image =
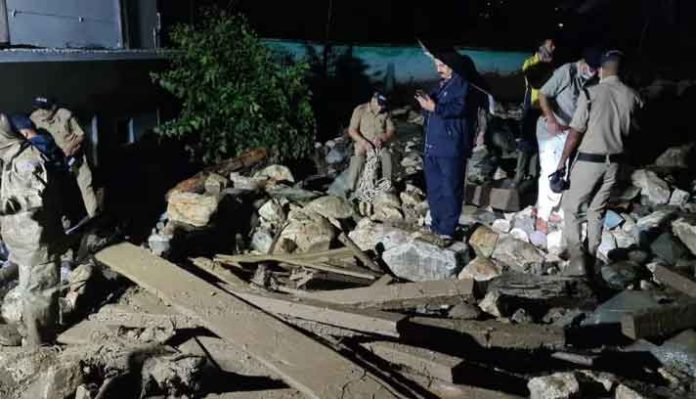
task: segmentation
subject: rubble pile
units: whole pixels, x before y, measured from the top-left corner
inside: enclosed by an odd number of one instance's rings
[[[459,239],[444,247],[427,229],[429,218],[422,175],[421,139],[407,133],[392,147],[400,164],[393,190],[363,204],[347,198],[346,166],[352,150],[345,136],[316,146],[315,162],[319,173],[302,179],[286,166],[266,163],[265,156],[244,155],[179,184],[167,195],[167,211],[154,228],[145,248],[123,243],[96,253],[96,262],[126,277],[135,285],[62,333],[58,340],[67,350],[43,348],[37,352],[0,350],[0,394],[12,395],[30,392],[33,397],[106,397],[103,392],[192,397],[225,392],[258,390],[258,397],[316,397],[571,398],[586,397],[641,398],[687,398],[696,393],[696,186],[681,172],[689,146],[668,150],[654,165],[628,173],[612,199],[594,273],[584,278],[570,275],[559,223],[550,223],[548,234],[536,230],[532,207],[512,211],[466,205],[461,212]],[[74,308],[92,284],[94,268],[82,267],[72,271],[64,300]],[[505,150],[477,149],[496,153],[497,160],[511,158],[509,142],[500,137],[497,145]],[[5,298],[3,317],[9,320],[17,316],[12,290]],[[505,178],[504,170],[484,170],[477,179]],[[418,131],[413,124],[401,121],[400,132]],[[418,116],[406,110],[399,114],[414,120]]]

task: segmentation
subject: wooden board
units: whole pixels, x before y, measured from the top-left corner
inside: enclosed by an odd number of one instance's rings
[[[116,326],[121,326],[131,328],[145,328],[154,327],[180,329],[192,329],[200,326],[199,322],[189,317],[178,314],[158,314],[139,312],[129,307],[121,305],[105,305],[96,313],[89,316],[89,320],[99,322],[105,325]]]
[[[362,343],[361,346],[390,363],[406,367],[423,375],[436,378],[449,382],[455,382],[456,372],[465,362],[460,358],[426,349],[393,342],[380,341]]]
[[[628,337],[635,340],[641,338],[666,336],[678,331],[690,328],[696,327],[696,301],[692,301],[687,303],[677,303],[643,310],[622,316],[621,321],[621,329],[623,334]]]
[[[664,266],[660,265],[655,268],[654,277],[661,283],[692,297],[696,297],[696,281],[675,271],[671,270]]]
[[[226,284],[223,288],[234,295],[268,312],[327,324],[352,330],[393,337],[399,337],[400,326],[406,322],[407,316],[377,310],[365,309],[355,309],[340,305],[308,299],[294,299],[288,296],[271,293],[259,293],[249,292],[248,285],[226,269],[211,262],[206,262],[200,259],[193,260],[195,266],[218,278]]]
[[[305,293],[295,292],[304,297],[322,301],[364,308],[371,308],[387,310],[405,309],[428,305],[452,305],[457,304],[473,296],[474,288],[473,280],[466,280],[452,279],[414,283],[394,284],[383,286],[372,286],[368,287]]]
[[[486,348],[527,349],[550,348],[559,348],[565,345],[565,333],[563,329],[558,327],[528,324],[521,324],[515,325],[502,323],[495,321],[479,321],[456,319],[443,319],[420,317],[414,317],[408,322],[414,331],[421,330],[415,335],[436,340],[439,335],[435,334],[435,330],[441,330],[454,334],[459,334],[473,340],[479,345]],[[429,328],[433,330],[432,334],[428,332]]]
[[[378,397],[391,398],[398,397],[387,384],[356,364],[280,321],[167,261],[153,255],[148,251],[128,243],[122,243],[105,249],[96,254],[97,261],[111,268],[172,305],[182,313],[199,320],[201,324],[229,343],[243,350],[282,378],[286,383],[312,398],[359,398]]]

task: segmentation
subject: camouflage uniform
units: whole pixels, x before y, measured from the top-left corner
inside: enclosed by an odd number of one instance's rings
[[[59,269],[57,249],[63,234],[55,205],[56,201],[51,200],[56,194],[53,190],[50,177],[45,167],[45,158],[40,152],[12,131],[6,117],[0,114],[0,159],[3,163],[0,190],[0,226],[4,240],[9,250],[9,260],[19,265],[19,289],[21,293],[22,313],[22,331],[27,345],[34,346],[52,340],[58,316],[58,301]]]
[[[92,173],[85,156],[82,150],[85,134],[73,114],[68,109],[55,107],[49,110],[39,109],[31,113],[31,118],[37,128],[44,129],[52,135],[56,143],[61,149],[65,153],[66,157],[74,156],[80,165],[76,175],[78,187],[79,187],[87,213],[90,217],[96,214],[98,206],[92,180]]]

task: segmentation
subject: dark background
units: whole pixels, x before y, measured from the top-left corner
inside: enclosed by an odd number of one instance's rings
[[[163,1],[160,6],[165,30],[177,22],[196,22],[202,7],[213,5],[245,13],[261,37],[324,42],[362,44],[415,44],[416,37],[445,40],[461,46],[484,49],[533,51],[540,40],[551,35],[559,42],[560,58],[573,58],[584,46],[618,47],[655,68],[679,75],[693,75],[694,57],[690,56],[696,48],[696,1],[692,0],[442,0],[431,1],[395,0],[310,0],[298,1],[256,0],[182,0],[178,1]]]

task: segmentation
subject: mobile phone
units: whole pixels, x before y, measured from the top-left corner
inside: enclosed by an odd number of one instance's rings
[[[415,93],[417,97],[424,97],[428,95],[423,91],[423,90],[418,89]]]

